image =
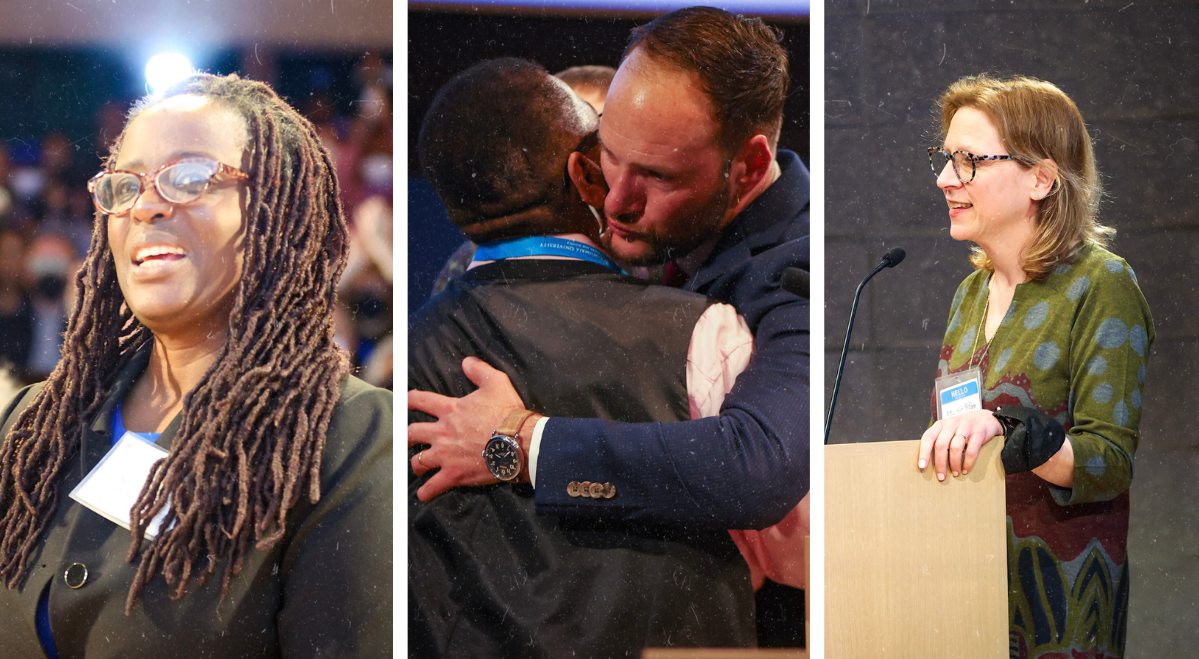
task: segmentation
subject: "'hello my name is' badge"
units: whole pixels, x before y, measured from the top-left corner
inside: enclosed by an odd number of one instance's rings
[[[982,409],[981,388],[981,377],[980,368],[972,367],[958,374],[937,378],[936,383],[938,421],[945,419],[970,411]]]

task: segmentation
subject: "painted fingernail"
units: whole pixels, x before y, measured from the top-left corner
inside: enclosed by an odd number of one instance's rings
[[[955,471],[953,472],[952,472],[954,477],[958,477],[959,476],[959,472]]]
[[[945,474],[943,473],[939,473],[938,472],[937,477],[939,481],[944,481],[945,479]]]
[[[922,459],[920,460],[919,461],[919,469],[923,470],[927,465],[927,460],[923,459]]]
[[[969,471],[967,470],[963,470],[962,472],[962,476],[964,476],[968,475]]]

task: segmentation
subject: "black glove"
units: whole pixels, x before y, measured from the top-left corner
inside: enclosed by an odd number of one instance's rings
[[[1001,451],[1001,459],[1006,473],[1011,474],[1029,471],[1046,463],[1062,446],[1067,436],[1060,422],[1033,408],[1018,406],[1001,406],[993,412],[1004,428],[1005,443]]]

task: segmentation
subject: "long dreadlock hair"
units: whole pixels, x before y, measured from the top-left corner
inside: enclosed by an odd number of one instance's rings
[[[202,585],[223,561],[222,600],[233,576],[239,573],[251,541],[258,550],[274,545],[286,534],[286,514],[306,491],[310,502],[319,501],[321,460],[329,422],[350,363],[333,341],[332,313],[337,282],[345,265],[348,235],[330,160],[312,125],[265,85],[235,76],[194,76],[134,107],[125,131],[141,111],[172,95],[198,95],[239,114],[247,122],[250,180],[245,219],[244,268],[231,313],[228,338],[215,363],[183,401],[182,421],[168,455],[153,468],[131,513],[132,540],[127,561],[141,560],[124,607],[128,615],[147,584],[160,572],[174,588],[173,598],[181,597],[193,575]],[[0,574],[9,588],[16,588],[30,572],[30,557],[55,513],[66,466],[79,449],[79,438],[123,368],[154,339],[123,303],[106,232],[107,216],[98,212],[88,257],[76,280],[80,291],[66,332],[62,359],[40,392],[19,417],[0,449]],[[142,547],[145,527],[169,502],[171,506],[158,536]],[[125,132],[114,147],[107,166],[113,166]]]

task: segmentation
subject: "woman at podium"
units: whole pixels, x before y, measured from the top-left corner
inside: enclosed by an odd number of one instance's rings
[[[943,145],[927,150],[938,187],[945,193],[953,239],[975,243],[971,260],[976,270],[956,289],[939,358],[933,408],[937,419],[922,437],[918,468],[934,468],[939,479],[970,473],[981,445],[1002,434],[1007,503],[1010,643],[1011,657],[1123,657],[1130,590],[1126,556],[1132,457],[1137,446],[1147,359],[1155,334],[1150,311],[1129,263],[1104,248],[1115,232],[1095,220],[1101,187],[1087,128],[1074,102],[1056,86],[1036,79],[971,76],[954,83],[940,97]]]

